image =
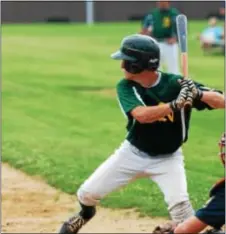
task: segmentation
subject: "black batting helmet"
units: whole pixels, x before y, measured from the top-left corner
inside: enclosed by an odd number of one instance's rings
[[[122,41],[120,50],[112,54],[111,57],[114,59],[118,59],[126,61],[124,66],[126,70],[127,71],[134,74],[139,73],[145,70],[149,70],[153,71],[157,70],[159,66],[160,54],[160,50],[158,44],[152,37],[144,35],[138,34],[136,34],[125,37]]]

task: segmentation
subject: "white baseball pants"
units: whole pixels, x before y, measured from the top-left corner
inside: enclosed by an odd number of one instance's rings
[[[187,191],[187,186],[183,156],[181,148],[179,149],[171,155],[161,156],[160,154],[157,158],[151,157],[138,149],[125,140],[121,145],[106,161],[102,163],[88,179],[82,184],[77,193],[79,201],[88,206],[93,206],[97,205],[99,200],[114,190],[126,185],[133,180],[142,177],[148,177],[156,183],[164,194],[165,201],[168,205],[168,209],[181,202],[189,201],[189,197]]]
[[[161,70],[163,65],[167,67],[167,72],[170,73],[176,74],[180,74],[179,61],[179,52],[178,45],[177,43],[173,44],[172,45],[165,42],[159,42],[160,52],[161,56],[160,57],[160,64]]]

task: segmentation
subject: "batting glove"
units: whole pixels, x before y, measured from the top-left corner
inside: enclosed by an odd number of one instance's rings
[[[185,88],[182,88],[177,98],[171,102],[170,101],[170,106],[172,110],[176,112],[177,111],[178,111],[184,107],[184,106],[188,104],[188,105],[192,105],[193,100],[193,96],[191,92],[192,91],[189,91],[188,87],[183,87]]]
[[[198,100],[200,100],[202,98],[203,94],[203,92],[199,89],[198,89],[193,81],[194,80],[188,79],[190,78],[186,78],[182,80],[179,80],[179,82],[182,88],[184,87],[188,87],[188,89],[192,92],[193,98],[193,99]]]

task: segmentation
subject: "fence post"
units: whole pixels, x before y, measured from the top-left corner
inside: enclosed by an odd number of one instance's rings
[[[93,5],[94,1],[92,0],[86,0],[86,22],[88,25],[92,25],[94,22],[94,3]]]

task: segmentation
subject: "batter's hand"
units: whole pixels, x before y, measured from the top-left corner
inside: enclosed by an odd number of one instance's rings
[[[200,100],[203,94],[201,90],[197,88],[193,80],[192,80],[188,78],[181,80],[179,80],[179,82],[182,88],[184,87],[188,87],[190,92],[192,92],[193,99]]]
[[[193,100],[193,96],[191,92],[187,86],[183,86],[185,87],[182,87],[180,92],[177,98],[170,103],[170,105],[171,109],[175,112],[180,110],[186,105],[184,104],[189,104],[191,107]]]

